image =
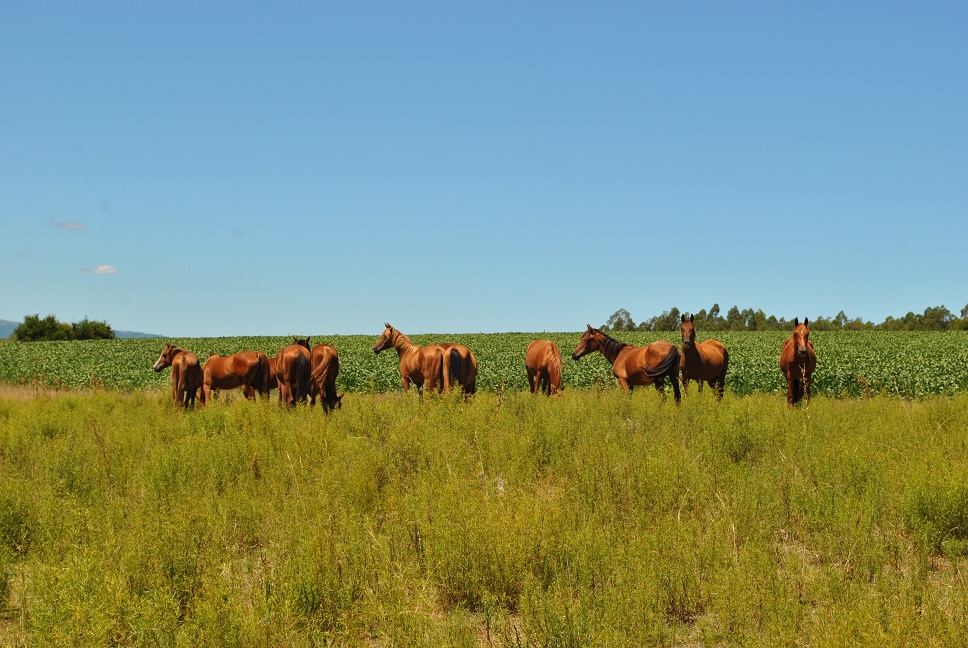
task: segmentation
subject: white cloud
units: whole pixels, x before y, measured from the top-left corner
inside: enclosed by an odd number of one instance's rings
[[[53,226],[61,229],[72,230],[82,230],[89,229],[87,225],[82,223],[71,220],[64,221],[64,222],[51,220]]]
[[[88,268],[83,268],[79,271],[82,273],[89,274],[105,275],[110,274],[117,274],[118,270],[114,267],[110,265],[99,265],[92,269]]]

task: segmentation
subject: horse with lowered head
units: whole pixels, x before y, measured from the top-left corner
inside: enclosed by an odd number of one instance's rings
[[[793,334],[783,342],[780,360],[780,368],[788,383],[787,404],[792,405],[805,398],[808,402],[811,395],[811,379],[816,367],[816,357],[813,345],[809,338],[808,321],[806,317],[802,324],[795,317]]]
[[[167,341],[166,346],[152,369],[157,373],[167,367],[171,367],[172,398],[175,406],[183,406],[194,405],[199,391],[203,385],[203,372],[197,355]],[[204,396],[200,400],[200,404],[204,404]]]
[[[229,356],[211,354],[203,368],[203,391],[202,400],[203,404],[208,402],[213,391],[224,389],[233,389],[241,387],[245,398],[254,400],[256,391],[265,392],[269,365],[267,356],[263,353],[245,350]]]
[[[599,330],[587,325],[587,331],[582,334],[578,345],[573,352],[572,359],[577,360],[590,353],[600,351],[612,366],[614,375],[619,386],[623,389],[631,392],[634,386],[653,385],[660,393],[664,394],[664,382],[667,377],[672,384],[676,402],[680,403],[681,395],[679,383],[680,355],[677,346],[667,341],[657,341],[641,347],[618,341]]]
[[[393,348],[397,351],[400,361],[399,369],[404,391],[408,392],[411,384],[416,385],[418,390],[424,387],[429,390],[442,391],[446,383],[444,373],[443,350],[440,345],[432,344],[421,346],[416,345],[406,336],[386,322],[385,330],[373,347],[373,351],[378,354],[385,349]]]
[[[279,350],[276,356],[276,375],[280,397],[280,404],[284,403],[291,408],[308,397],[310,388],[310,376],[311,370],[309,337],[301,338],[293,337],[293,344],[286,346]]]
[[[311,350],[310,363],[311,370],[310,377],[310,405],[314,406],[318,396],[324,409],[328,411],[341,407],[342,394],[336,395],[336,380],[339,369],[338,351],[330,344],[318,344]]]
[[[559,393],[561,389],[561,382],[562,364],[560,350],[555,342],[548,340],[534,340],[529,345],[526,352],[525,365],[527,372],[531,393],[535,394],[542,390],[548,395]]]
[[[729,355],[725,346],[714,338],[700,343],[696,341],[696,329],[694,323],[694,315],[690,315],[689,319],[683,314],[681,320],[680,332],[682,341],[681,362],[681,376],[684,389],[688,389],[688,382],[693,379],[697,380],[699,392],[703,389],[704,381],[716,390],[719,400],[723,397],[726,373],[728,368]]]

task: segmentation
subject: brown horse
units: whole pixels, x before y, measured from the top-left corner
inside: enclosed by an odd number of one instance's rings
[[[667,377],[672,384],[676,403],[680,402],[679,372],[680,358],[678,348],[672,343],[665,341],[656,341],[643,347],[639,347],[616,340],[599,330],[588,325],[572,355],[572,359],[577,360],[590,353],[600,351],[611,364],[618,384],[622,389],[630,391],[637,385],[654,385],[657,391],[664,394],[664,382]]]
[[[690,315],[689,319],[682,315],[680,330],[682,340],[681,363],[681,374],[683,387],[687,389],[689,380],[694,379],[698,381],[698,388],[701,393],[705,381],[712,387],[716,389],[717,397],[721,400],[724,392],[725,378],[728,367],[729,354],[724,345],[715,339],[711,339],[700,343],[695,341],[696,331],[694,324],[694,315]]]
[[[269,396],[271,389],[277,388],[274,370],[275,358],[270,358],[264,353],[256,350],[255,354],[259,357],[260,361],[265,363],[264,368],[256,382],[252,384],[256,391],[263,396]]]
[[[378,354],[385,349],[394,348],[398,353],[400,360],[399,370],[401,375],[404,392],[408,392],[411,384],[431,390],[442,391],[446,383],[444,374],[443,351],[440,345],[432,344],[421,347],[413,343],[403,334],[386,322],[386,329],[373,347],[373,351]]]
[[[318,396],[323,407],[327,411],[341,407],[342,394],[336,395],[336,380],[339,369],[338,353],[335,347],[327,344],[317,344],[311,351],[310,363],[311,367],[310,384],[310,406],[314,405]]]
[[[307,398],[310,388],[310,376],[311,370],[309,337],[302,339],[293,337],[293,343],[279,350],[276,357],[276,374],[280,396],[280,404],[284,403],[290,407],[295,406],[297,402],[302,402]]]
[[[808,321],[806,317],[801,325],[795,317],[793,334],[784,341],[780,359],[780,368],[788,383],[787,404],[795,404],[805,397],[808,402],[811,395],[811,379],[816,367],[816,357],[813,345],[809,338]]]
[[[452,389],[455,383],[461,385],[465,395],[476,393],[476,378],[478,367],[476,358],[471,350],[465,346],[452,343],[441,343],[440,346],[444,354],[444,364],[443,368],[444,380],[443,388],[448,391]]]
[[[166,346],[153,368],[157,373],[167,367],[172,367],[171,376],[173,405],[186,407],[190,405],[194,405],[197,395],[203,384],[203,373],[197,355],[167,341]]]
[[[547,340],[535,340],[527,347],[525,362],[531,393],[535,394],[539,391],[543,391],[548,395],[561,392],[561,381],[562,363],[559,348],[554,342]]]
[[[203,368],[203,386],[202,403],[207,404],[213,392],[223,389],[233,389],[241,387],[246,399],[254,399],[256,390],[263,391],[269,369],[268,359],[265,354],[246,350],[227,356],[211,354]]]

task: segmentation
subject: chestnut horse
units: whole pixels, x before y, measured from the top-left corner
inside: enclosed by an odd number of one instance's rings
[[[599,330],[587,325],[587,331],[583,333],[578,345],[573,352],[572,359],[577,360],[590,353],[600,351],[612,365],[614,375],[620,388],[632,392],[633,386],[653,384],[660,393],[664,394],[664,382],[667,377],[672,384],[676,403],[680,402],[681,396],[679,383],[680,355],[677,347],[668,341],[655,341],[643,347],[639,347],[618,341]]]
[[[336,390],[336,380],[339,369],[338,353],[335,347],[327,344],[319,344],[312,348],[310,359],[311,372],[310,377],[310,406],[315,405],[316,399],[320,397],[321,404],[326,411],[341,407],[342,394],[337,397]]]
[[[539,391],[543,391],[548,395],[561,392],[561,381],[562,363],[559,348],[554,342],[547,340],[536,340],[531,342],[527,348],[525,362],[531,393],[535,394]]]
[[[276,374],[280,396],[280,404],[284,403],[291,407],[307,398],[310,388],[310,354],[309,337],[302,339],[293,337],[293,344],[280,349],[276,356]]]
[[[197,395],[203,384],[203,374],[199,360],[196,354],[166,341],[166,347],[153,367],[154,371],[159,372],[167,367],[171,367],[172,398],[175,406],[183,406],[194,405]],[[201,404],[205,403],[202,397]]]
[[[373,351],[378,354],[385,349],[394,348],[398,353],[400,360],[399,370],[401,375],[404,392],[408,392],[411,384],[431,390],[442,391],[446,383],[444,374],[443,351],[440,345],[432,344],[421,347],[413,343],[403,334],[386,322],[386,329],[373,347]]]
[[[207,404],[213,391],[242,387],[243,393],[247,399],[254,399],[256,390],[264,393],[265,388],[266,376],[269,370],[268,359],[265,354],[246,350],[227,356],[211,354],[203,368],[203,386],[202,403]]]
[[[681,363],[681,376],[684,389],[688,387],[688,381],[694,379],[698,381],[698,388],[701,393],[705,381],[712,387],[716,389],[717,397],[721,400],[724,392],[725,378],[728,367],[729,354],[724,345],[715,339],[711,339],[700,343],[695,341],[696,331],[694,324],[694,315],[690,315],[689,319],[682,315],[680,330],[682,340]]]
[[[465,346],[452,343],[441,343],[440,346],[444,354],[444,364],[443,368],[444,380],[443,389],[448,390],[452,389],[455,383],[460,384],[464,394],[476,394],[476,378],[478,367],[476,358],[471,350]]]
[[[806,317],[801,325],[795,317],[793,334],[784,341],[780,359],[780,368],[788,383],[787,404],[795,404],[805,397],[808,402],[811,395],[811,379],[816,367],[816,357],[813,345],[809,338],[808,321]]]

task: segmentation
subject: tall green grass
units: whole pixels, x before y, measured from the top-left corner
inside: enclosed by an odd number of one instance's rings
[[[788,408],[781,396],[688,394],[679,407],[648,389],[627,396],[609,388],[545,397],[486,391],[465,402],[457,395],[353,395],[330,416],[302,406],[288,413],[272,402],[226,398],[201,411],[175,411],[166,392],[0,396],[0,645],[358,646],[821,645],[870,644],[965,645],[968,641],[968,596],[964,574],[968,529],[968,394],[911,402],[880,397],[853,401],[816,397],[806,407]]]

